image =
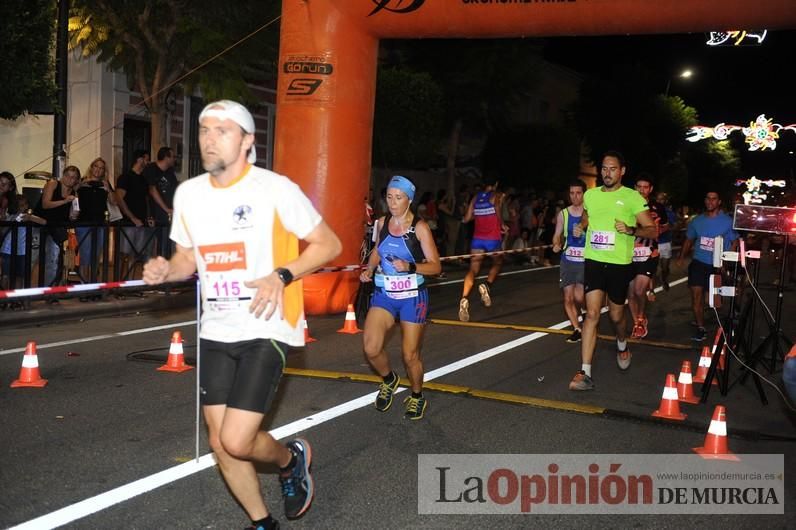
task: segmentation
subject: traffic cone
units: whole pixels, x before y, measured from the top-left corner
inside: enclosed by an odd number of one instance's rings
[[[193,369],[194,368],[184,363],[183,342],[180,331],[175,331],[172,336],[167,363],[156,369],[159,371],[182,372]]]
[[[33,341],[29,341],[26,346],[26,350],[22,362],[19,378],[10,384],[10,388],[27,387],[43,387],[47,384],[47,380],[41,378],[40,375],[37,355],[36,350],[36,343]]]
[[[704,346],[702,350],[698,365],[697,372],[693,378],[693,383],[704,383],[710,366],[712,357],[710,349],[708,346]],[[717,379],[714,377],[712,384],[714,385],[718,385]]]
[[[348,305],[345,317],[344,327],[336,331],[339,333],[354,334],[363,332],[357,326],[354,305],[349,303]]]
[[[663,392],[660,404],[659,409],[653,412],[651,416],[667,419],[682,421],[688,416],[680,412],[677,390],[674,374],[667,374],[666,379],[666,383]]]
[[[727,444],[727,437],[726,416],[725,407],[721,405],[717,405],[715,409],[702,447],[693,448],[694,452],[707,459],[719,459],[724,460],[739,461],[739,458],[729,451]]]
[[[684,402],[694,404],[698,403],[699,399],[693,393],[691,367],[690,361],[684,360],[682,364],[678,379],[677,386],[678,400]]]
[[[311,337],[309,331],[307,321],[305,317],[306,316],[302,314],[302,319],[304,331],[304,340],[305,344],[318,341],[317,340],[317,339]]]
[[[725,360],[727,348],[726,344],[722,346],[722,348],[721,353],[719,359],[718,369],[724,371],[725,369]]]

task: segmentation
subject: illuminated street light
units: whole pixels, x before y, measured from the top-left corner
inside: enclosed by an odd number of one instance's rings
[[[679,73],[676,77],[682,79],[688,79],[692,77],[695,73],[690,69],[685,69]],[[667,81],[665,92],[665,96],[668,96],[672,78],[670,77]]]

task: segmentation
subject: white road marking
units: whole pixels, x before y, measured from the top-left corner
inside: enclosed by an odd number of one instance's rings
[[[41,516],[13,527],[8,530],[38,530],[55,528],[72,522],[132,498],[214,466],[215,461],[211,452],[201,457],[143,478]],[[275,439],[283,439],[299,432],[305,431],[356,410],[372,405],[373,400],[378,392],[375,391],[362,396],[300,419],[269,431]],[[430,381],[490,358],[548,335],[547,333],[535,332],[460,360],[427,373],[424,380]],[[158,327],[99,336],[99,340],[110,337],[140,333],[195,323],[191,321]],[[563,329],[570,325],[568,320],[549,326],[553,329]],[[672,286],[685,282],[688,278],[682,278],[669,284]],[[406,389],[400,388],[397,393]]]

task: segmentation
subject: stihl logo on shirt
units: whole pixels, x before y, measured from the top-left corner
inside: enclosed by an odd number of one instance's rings
[[[246,257],[245,246],[243,242],[236,242],[234,243],[229,243],[213,245],[199,246],[199,252],[206,265],[206,271],[218,272],[234,270],[246,270]]]

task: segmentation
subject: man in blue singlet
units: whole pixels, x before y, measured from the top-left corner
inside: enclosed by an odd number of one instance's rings
[[[732,218],[721,210],[721,200],[719,194],[714,191],[707,191],[704,201],[706,211],[695,218],[688,224],[686,238],[677,264],[682,265],[684,258],[694,248],[694,254],[688,269],[688,285],[691,291],[692,299],[692,308],[697,329],[691,340],[699,342],[703,341],[706,336],[704,317],[704,294],[708,288],[709,276],[713,274],[718,274],[718,269],[713,266],[713,254],[715,238],[719,236],[723,236],[723,250],[728,250],[735,245],[739,235],[732,229],[733,223]]]
[[[583,181],[579,179],[570,184],[569,189],[570,206],[560,211],[557,216],[555,232],[553,238],[553,252],[557,253],[563,251],[560,262],[560,285],[563,295],[565,312],[573,327],[573,333],[565,340],[570,343],[581,342],[582,332],[579,317],[584,304],[584,261],[585,233],[578,237],[573,236],[573,226],[580,223],[583,212],[583,197],[587,187]]]

